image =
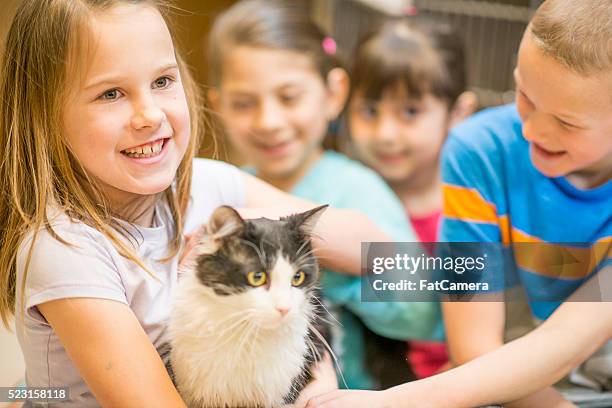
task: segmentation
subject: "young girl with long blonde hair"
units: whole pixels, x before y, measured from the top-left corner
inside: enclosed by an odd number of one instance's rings
[[[294,198],[224,163],[194,158],[199,138],[199,101],[193,79],[176,51],[166,21],[170,5],[155,1],[87,0],[23,1],[9,31],[0,76],[0,146],[0,242],[0,315],[6,326],[15,313],[17,332],[26,362],[27,386],[70,387],[66,406],[103,406],[166,407],[184,405],[165,370],[162,346],[167,340],[165,327],[185,233],[197,229],[220,204],[254,209],[243,213],[274,216],[309,208],[311,203]],[[388,238],[359,212],[330,209],[320,220],[315,243],[326,264],[353,274],[360,273],[360,241]],[[336,387],[329,359],[320,365],[319,377],[309,392]]]

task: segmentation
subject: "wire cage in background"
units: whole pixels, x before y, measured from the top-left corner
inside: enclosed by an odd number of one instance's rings
[[[480,107],[492,106],[510,102],[514,99],[514,83],[512,75],[520,40],[532,13],[543,0],[350,0],[313,0],[312,5],[313,15],[335,38],[341,49],[350,55],[360,38],[390,16],[414,13],[453,24],[463,36],[466,46],[466,58],[468,66],[468,87],[478,95]]]

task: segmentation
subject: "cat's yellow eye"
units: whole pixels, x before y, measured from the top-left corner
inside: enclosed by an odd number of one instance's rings
[[[302,271],[298,271],[294,276],[292,280],[292,285],[295,286],[299,286],[304,283],[305,277],[305,273]]]
[[[252,272],[254,271],[247,273],[247,280],[250,285],[254,287],[256,287],[261,286],[265,284],[267,280],[267,276],[265,272]]]

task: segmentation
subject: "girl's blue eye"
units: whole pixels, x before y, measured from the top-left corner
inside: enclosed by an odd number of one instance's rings
[[[160,89],[167,88],[171,83],[172,79],[166,76],[158,78],[154,82],[154,87]]]
[[[112,101],[118,99],[120,95],[120,92],[116,89],[112,89],[106,91],[100,95],[99,99],[110,101]]]

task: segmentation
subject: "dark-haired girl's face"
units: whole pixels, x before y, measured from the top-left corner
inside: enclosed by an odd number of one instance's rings
[[[223,69],[220,87],[214,92],[213,105],[222,116],[231,144],[250,164],[254,165],[261,177],[280,186],[290,186],[298,181],[322,153],[321,143],[327,131],[329,121],[334,118],[340,109],[332,91],[316,69],[309,56],[292,51],[240,46],[227,53],[223,61]]]
[[[418,99],[410,98],[404,90],[385,92],[380,100],[367,100],[360,91],[355,92],[349,104],[349,116],[352,141],[361,160],[378,172],[390,183],[404,183],[424,172],[434,172],[437,167],[439,153],[448,131],[450,120],[448,103],[430,94],[426,94]]]

